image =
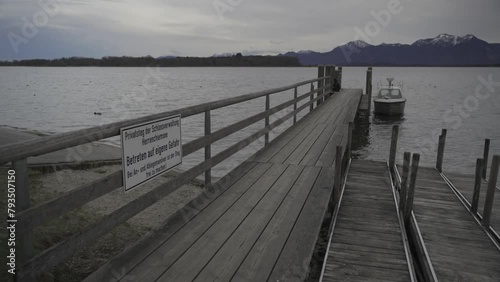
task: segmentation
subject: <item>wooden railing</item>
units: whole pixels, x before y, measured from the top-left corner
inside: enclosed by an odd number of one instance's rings
[[[442,129],[438,139],[438,145],[435,168],[440,173],[443,178],[473,215],[480,221],[482,226],[494,237],[496,241],[500,242],[500,236],[496,230],[490,225],[491,214],[493,209],[493,201],[496,190],[499,190],[497,183],[500,164],[500,156],[496,155],[492,157],[492,164],[490,172],[490,176],[488,180],[486,196],[482,214],[479,214],[478,209],[481,185],[486,178],[490,143],[490,139],[485,139],[483,154],[483,158],[476,159],[475,181],[472,199],[470,203],[446,176],[443,172],[443,161],[444,157],[447,133],[447,129]],[[412,202],[411,196],[415,192],[410,190],[415,187],[410,182],[410,188],[407,187],[410,159],[410,153],[405,153],[404,158],[402,178],[394,177],[395,185],[400,195],[400,200],[399,207],[403,212],[406,219],[410,219],[411,207],[408,207],[408,202]],[[397,168],[395,162],[398,138],[399,128],[396,124],[392,132],[390,153],[389,156],[389,165],[392,174],[398,176]]]
[[[476,159],[476,164],[473,195],[470,203],[454,185],[447,179],[446,175],[442,173],[442,169],[447,130],[442,128],[442,132],[439,137],[438,152],[436,164],[436,168],[443,176],[452,187],[473,215],[476,216],[486,230],[488,230],[495,239],[500,245],[500,234],[490,224],[491,215],[493,208],[493,203],[496,190],[500,190],[497,186],[500,163],[500,156],[495,154],[492,158],[492,162],[489,179],[486,179],[488,166],[488,161],[490,146],[490,139],[485,139],[483,153],[483,158]],[[478,211],[481,185],[483,181],[487,181],[487,188],[483,210],[481,214]]]
[[[18,250],[21,261],[17,268],[17,280],[22,281],[31,280],[39,274],[47,271],[105,234],[198,176],[204,174],[206,187],[211,185],[211,168],[265,135],[265,144],[269,143],[269,132],[293,116],[293,123],[297,122],[297,114],[308,107],[311,112],[316,101],[318,105],[333,93],[333,79],[339,75],[334,66],[326,66],[328,75],[286,86],[249,94],[142,117],[70,132],[53,135],[0,147],[0,165],[10,162],[16,171],[16,189],[18,234],[21,244]],[[204,149],[205,155],[204,161],[181,173],[171,180],[162,184],[95,222],[83,231],[49,248],[34,256],[32,232],[33,228],[83,206],[85,204],[107,194],[123,185],[122,170],[118,171],[103,178],[70,191],[52,200],[30,207],[28,180],[27,158],[60,150],[119,135],[121,128],[175,115],[181,115],[182,119],[199,114],[205,114],[205,135],[182,146],[182,153],[184,157],[200,149]],[[213,132],[211,130],[211,111],[262,97],[266,99],[264,111]],[[264,119],[266,126],[248,137],[212,156],[211,151],[211,144]],[[271,108],[269,96],[294,89],[294,98]],[[272,115],[293,105],[293,110],[270,124],[269,119]],[[298,95],[298,87],[310,84],[310,92]],[[308,97],[311,98],[301,106],[297,104]],[[320,70],[326,67],[320,66]]]

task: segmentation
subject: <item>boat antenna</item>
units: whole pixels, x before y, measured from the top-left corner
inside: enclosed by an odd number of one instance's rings
[[[394,78],[389,77],[391,78],[387,78],[387,80],[389,83],[389,87],[392,87],[392,80],[393,82]]]

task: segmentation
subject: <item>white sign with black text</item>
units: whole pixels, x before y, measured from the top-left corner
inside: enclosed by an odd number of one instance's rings
[[[121,128],[122,159],[123,167],[123,180],[125,192],[129,191],[135,187],[145,182],[182,163],[181,117],[179,115],[128,127]]]

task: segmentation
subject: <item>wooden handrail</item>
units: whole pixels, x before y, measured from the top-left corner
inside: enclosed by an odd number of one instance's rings
[[[188,117],[194,115],[240,103],[262,97],[267,95],[279,93],[290,89],[318,81],[324,81],[328,77],[320,77],[290,85],[252,93],[239,96],[183,108],[123,121],[116,122],[104,125],[57,134],[6,145],[0,147],[0,166],[11,161],[44,154],[84,144],[119,135],[121,128],[155,120],[158,119],[180,114],[182,118]]]
[[[124,171],[120,170],[114,173],[88,184],[83,185],[64,194],[56,198],[40,204],[23,211],[17,215],[19,221],[27,222],[34,227],[82,206],[87,203],[113,191],[123,185],[122,172]],[[293,100],[286,102],[274,107],[268,111],[260,113],[239,122],[233,124],[183,145],[183,156],[189,155],[196,151],[248,126],[257,122],[283,109],[316,93],[316,91],[306,93]]]

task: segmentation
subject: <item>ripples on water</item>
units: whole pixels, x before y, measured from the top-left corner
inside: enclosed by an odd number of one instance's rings
[[[317,73],[316,68],[162,68],[157,70],[141,68],[55,68],[5,67],[0,69],[0,125],[5,125],[55,133],[95,126],[249,93],[286,85],[313,78]],[[463,104],[467,97],[473,95],[480,75],[486,78],[491,74],[494,81],[500,81],[500,72],[498,68],[374,68],[374,92],[377,82],[391,76],[405,83],[403,93],[408,100],[404,117],[395,119],[373,117],[368,124],[358,126],[358,139],[355,145],[356,155],[361,158],[387,160],[392,125],[400,124],[400,142],[398,148],[398,159],[406,151],[422,153],[421,164],[433,165],[435,161],[436,141],[441,128],[449,128],[444,165],[445,169],[469,173],[474,173],[475,158],[481,157],[483,138],[492,138],[491,152],[500,153],[500,128],[496,123],[500,116],[500,86],[487,100],[481,100],[477,109],[460,118],[460,127],[456,120],[457,114],[449,114],[448,121],[443,118],[447,110],[453,110],[454,104]],[[264,98],[212,111],[213,131],[262,111],[264,107]],[[203,114],[183,119],[182,130],[184,144],[203,135]],[[228,171],[261,147],[264,140],[259,140],[214,169],[214,174],[220,176]],[[365,68],[344,68],[343,87],[363,88],[365,84]],[[264,121],[215,143],[212,150],[214,155],[262,127]],[[290,90],[271,97],[271,107],[292,98],[294,93]],[[184,168],[190,167],[202,158],[202,150],[184,159]],[[271,133],[271,139],[290,125],[290,121]],[[308,92],[309,86],[299,88],[299,94]],[[108,142],[119,144],[119,138],[111,138]],[[94,116],[93,112],[103,112]]]

